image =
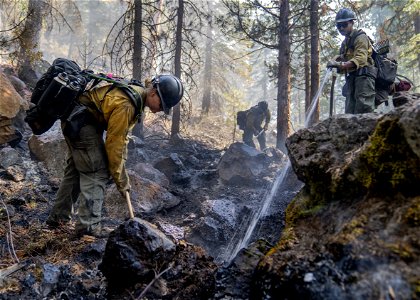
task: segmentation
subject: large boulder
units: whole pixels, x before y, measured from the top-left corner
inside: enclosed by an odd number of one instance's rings
[[[374,299],[378,298],[403,299],[419,298],[417,279],[420,259],[419,229],[420,225],[420,157],[419,153],[420,137],[419,123],[420,117],[420,100],[407,103],[384,115],[367,114],[354,116],[340,116],[324,121],[310,129],[301,130],[289,139],[287,143],[292,163],[298,175],[306,185],[288,207],[286,211],[286,227],[280,240],[259,263],[254,276],[251,298],[314,299]],[[332,130],[332,125],[339,121],[347,123],[342,133]],[[341,134],[341,145],[337,144],[334,134]]]
[[[161,264],[173,256],[175,248],[175,244],[168,238],[154,225],[144,220],[136,218],[128,221],[119,226],[119,228],[111,233],[107,243],[105,253],[100,268],[107,278],[110,285],[126,286],[132,284],[141,279],[147,279],[151,280],[154,276],[154,271],[156,266]]]
[[[202,217],[191,227],[186,236],[187,240],[192,242],[195,244],[210,244],[206,248],[210,254],[213,254],[215,248],[219,255],[220,253],[220,244],[228,240],[234,230],[238,220],[238,217],[244,217],[244,215],[239,212],[243,207],[236,204],[230,199],[217,199],[213,200],[206,200],[202,206]]]
[[[19,139],[20,141],[21,135],[15,129],[20,129],[20,131],[23,131],[23,123],[22,121],[23,117],[22,112],[28,108],[28,103],[18,94],[8,78],[5,74],[0,71],[0,145]],[[16,128],[16,124],[17,125],[21,128]]]
[[[52,179],[53,178],[62,178],[64,171],[65,164],[68,148],[58,122],[50,129],[50,130],[43,134],[38,136],[37,135],[33,135],[29,138],[28,143],[29,148],[31,152],[35,157],[35,158],[44,163]]]
[[[392,100],[394,107],[398,107],[407,104],[412,104],[416,101],[420,100],[420,93],[402,92],[398,92],[393,95]]]
[[[177,176],[182,172],[186,170],[186,169],[182,161],[176,153],[171,153],[169,156],[162,159],[158,161],[154,164],[154,168],[155,168],[164,174],[168,178],[170,182],[176,182],[177,180]]]
[[[238,142],[232,144],[220,160],[218,167],[219,176],[224,183],[236,185],[247,184],[253,183],[267,167],[268,163],[267,156],[263,153],[245,144]]]
[[[312,127],[299,130],[287,139],[286,145],[292,166],[298,178],[306,184],[310,188],[313,195],[320,194],[324,195],[325,189],[329,188],[332,181],[348,162],[368,139],[374,130],[377,123],[381,116],[378,114],[373,114],[343,115],[338,115],[319,123]]]
[[[0,72],[0,116],[5,118],[12,119],[16,116],[20,108],[28,109],[28,105],[16,91],[8,78],[4,73]]]
[[[131,188],[130,195],[133,208],[135,214],[153,214],[164,209],[169,209],[179,204],[180,199],[169,192],[164,187],[157,183],[146,178],[134,171],[128,169],[128,173],[130,180]],[[127,209],[126,199],[119,193],[115,185],[112,185],[107,191],[105,201],[105,208],[111,217],[119,219],[124,219],[127,215],[128,210]]]
[[[207,255],[200,248],[183,243],[175,244],[152,224],[140,219],[136,218],[122,224],[111,234],[108,240],[102,262],[99,267],[108,280],[108,291],[111,296],[114,292],[120,298],[136,296],[137,297],[141,294],[149,299],[209,299],[214,289],[214,274],[217,267]],[[124,290],[130,291],[131,295],[124,295]]]
[[[9,67],[7,67],[3,70],[5,75],[6,75],[17,92],[18,94],[24,98],[28,97],[30,92],[26,85],[22,80],[18,78],[16,73],[15,70]]]
[[[420,97],[384,115],[372,114],[348,115],[340,115],[324,121],[311,128],[300,130],[289,138],[286,143],[293,168],[300,180],[304,182],[312,197],[320,199],[329,199],[354,196],[364,194],[368,191],[385,193],[395,191],[412,194],[412,190],[418,190],[419,173],[417,168],[420,155],[420,127],[419,123],[420,115]]]
[[[35,87],[37,82],[48,69],[51,66],[49,62],[46,61],[41,59],[42,60],[37,60],[25,65],[21,66],[18,73],[18,77],[22,79],[29,87],[33,88]]]
[[[137,163],[134,167],[130,168],[135,172],[137,173],[143,178],[145,178],[150,180],[163,187],[167,188],[169,185],[169,181],[165,175],[151,165],[147,163]]]

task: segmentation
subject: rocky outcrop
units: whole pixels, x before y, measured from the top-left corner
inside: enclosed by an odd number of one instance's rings
[[[16,132],[16,129],[23,131],[22,112],[28,108],[28,103],[18,94],[8,78],[0,69],[0,145],[19,139],[20,142],[21,137],[20,133]],[[16,128],[16,123],[19,125],[20,128]]]
[[[349,115],[347,114],[335,116],[307,129],[303,129],[294,134],[287,140],[286,145],[293,168],[298,178],[305,183],[310,188],[311,195],[315,197],[330,197],[336,192],[332,184],[335,179],[340,177],[344,168],[348,163],[361,148],[373,131],[380,117],[378,114],[371,114]]]
[[[6,75],[0,72],[0,95],[1,95],[0,99],[1,103],[0,108],[0,117],[8,118],[11,119],[15,117],[21,108],[23,109],[27,109],[28,105],[17,92]]]
[[[216,274],[216,293],[212,299],[226,299],[245,300],[250,299],[250,286],[252,286],[252,278],[253,272],[259,261],[272,246],[264,240],[258,240],[239,252],[233,261],[226,267],[221,267]]]
[[[418,121],[420,117],[420,100],[410,105],[403,106],[383,116],[373,114],[351,115],[341,115],[327,120],[309,129],[301,130],[288,139],[287,145],[293,167],[299,179],[306,183],[313,198],[330,199],[356,196],[365,194],[369,191],[381,191],[385,193],[390,190],[397,190],[401,192],[410,192],[419,178],[416,168],[420,152],[420,140],[419,136],[420,126]]]
[[[416,101],[420,100],[420,93],[400,92],[398,92],[393,95],[392,100],[394,107],[398,107],[407,104],[412,104]]]
[[[418,237],[420,222],[420,158],[419,154],[420,136],[419,124],[420,114],[420,101],[414,101],[398,108],[383,116],[368,114],[351,116],[345,115],[326,120],[309,129],[301,130],[288,139],[287,145],[293,167],[305,187],[289,206],[286,212],[286,227],[278,244],[261,260],[257,271],[251,298],[256,299],[278,298],[287,299],[411,299],[419,297],[418,272],[420,265],[420,241]]]
[[[232,144],[220,160],[218,167],[219,176],[225,184],[229,184],[240,185],[254,183],[259,176],[268,166],[268,161],[267,157],[264,153],[242,143],[238,142],[233,144]]]
[[[53,178],[62,178],[64,171],[66,157],[68,149],[67,145],[63,136],[58,122],[57,121],[53,127],[50,130],[43,134],[38,136],[32,135],[28,141],[28,145],[31,152],[35,157],[35,158],[44,163],[52,179]]]
[[[154,164],[154,168],[155,168],[161,172],[172,182],[173,182],[176,176],[181,172],[185,170],[185,167],[183,163],[179,157],[176,153],[171,153],[169,156],[160,160]]]
[[[6,169],[11,166],[22,163],[22,159],[19,154],[16,150],[10,147],[6,147],[2,149],[0,149],[0,167]]]
[[[169,209],[179,204],[180,199],[169,192],[161,185],[157,182],[152,181],[146,178],[134,171],[128,169],[128,174],[130,179],[131,189],[130,193],[133,209],[136,214],[147,214],[149,215],[157,212],[163,209]],[[124,219],[128,214],[126,199],[118,192],[115,185],[113,185],[107,189],[104,205],[106,210],[110,211],[110,216],[117,219]]]
[[[209,257],[205,255],[203,250],[197,247],[183,243],[175,244],[152,224],[137,218],[120,225],[110,236],[107,243],[105,253],[100,268],[108,280],[108,292],[113,293],[118,293],[118,297],[123,298],[123,290],[129,290],[131,296],[139,297],[141,295],[150,299],[207,299],[212,295],[214,288],[214,274],[216,266]]]
[[[151,165],[147,163],[138,163],[133,167],[131,169],[142,177],[148,179],[165,188],[169,187],[169,181],[165,175],[163,173],[156,169]]]

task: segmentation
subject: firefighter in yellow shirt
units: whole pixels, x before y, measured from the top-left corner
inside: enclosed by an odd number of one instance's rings
[[[51,227],[57,227],[70,221],[73,204],[79,200],[78,216],[76,223],[76,234],[99,236],[103,233],[101,223],[101,213],[106,183],[110,174],[122,196],[131,189],[125,165],[127,154],[128,134],[141,115],[146,106],[154,113],[163,111],[168,114],[171,107],[175,106],[181,99],[183,95],[183,87],[181,81],[173,75],[159,75],[146,84],[145,88],[134,85],[129,85],[137,95],[138,103],[134,103],[124,89],[108,84],[102,85],[86,92],[78,98],[81,106],[87,108],[85,121],[76,135],[72,134],[67,134],[70,124],[63,122],[62,127],[69,151],[63,179],[57,194],[56,200],[47,220],[47,224]],[[106,137],[104,142],[103,135],[106,130]]]
[[[337,68],[339,72],[345,74],[346,78],[346,83],[343,89],[343,94],[346,98],[345,113],[355,114],[372,112],[375,107],[375,81],[377,73],[377,69],[372,58],[372,45],[367,35],[361,30],[354,29],[354,21],[356,18],[354,12],[347,8],[343,8],[336,14],[336,26],[341,35],[346,36],[340,48],[340,55],[334,60],[328,62],[327,67],[332,68]]]

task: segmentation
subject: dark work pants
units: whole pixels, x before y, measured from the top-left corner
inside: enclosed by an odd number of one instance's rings
[[[346,79],[347,90],[345,96],[346,98],[345,113],[356,114],[373,112],[375,105],[375,80],[373,77],[365,75],[357,76],[353,75],[349,75]]]
[[[96,226],[100,226],[102,206],[105,192],[105,187],[109,177],[108,165],[104,142],[102,138],[102,132],[97,130],[95,126],[87,125],[81,128],[79,138],[71,139],[66,136],[66,140],[69,150],[64,176],[59,189],[57,193],[56,200],[49,216],[49,220],[54,221],[69,221],[74,203],[79,200],[78,217],[76,224],[76,229],[90,231]]]
[[[254,134],[253,134],[252,130],[249,130],[245,129],[243,135],[243,142],[249,146],[256,148],[255,143],[254,145],[253,138]],[[257,138],[260,148],[261,151],[266,148],[266,138],[265,131],[263,131]],[[261,128],[260,132],[262,130]]]

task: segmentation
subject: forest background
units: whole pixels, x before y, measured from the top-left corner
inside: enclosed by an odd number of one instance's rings
[[[74,60],[83,68],[143,80],[160,73],[172,73],[181,78],[185,85],[185,99],[180,107],[176,107],[170,117],[158,116],[163,128],[172,136],[183,132],[191,120],[199,120],[210,115],[223,122],[228,130],[234,132],[236,112],[247,108],[262,100],[267,100],[273,116],[270,126],[269,143],[284,150],[284,138],[305,125],[305,114],[322,81],[327,61],[338,54],[340,44],[343,39],[335,29],[335,15],[340,8],[347,7],[355,11],[358,19],[356,26],[365,30],[374,41],[389,39],[391,47],[390,56],[398,60],[398,73],[407,77],[414,83],[414,90],[418,91],[420,76],[420,1],[412,0],[366,1],[312,0],[252,0],[248,1],[224,0],[203,1],[198,0],[0,0],[0,63],[13,65],[18,71],[20,78],[33,85],[36,77],[45,69],[44,60],[50,63],[57,57],[65,57]],[[330,81],[322,92],[313,122],[329,117]],[[340,96],[345,77],[339,75],[335,87],[336,113],[344,113],[344,97]],[[233,139],[240,140],[237,132]]]

